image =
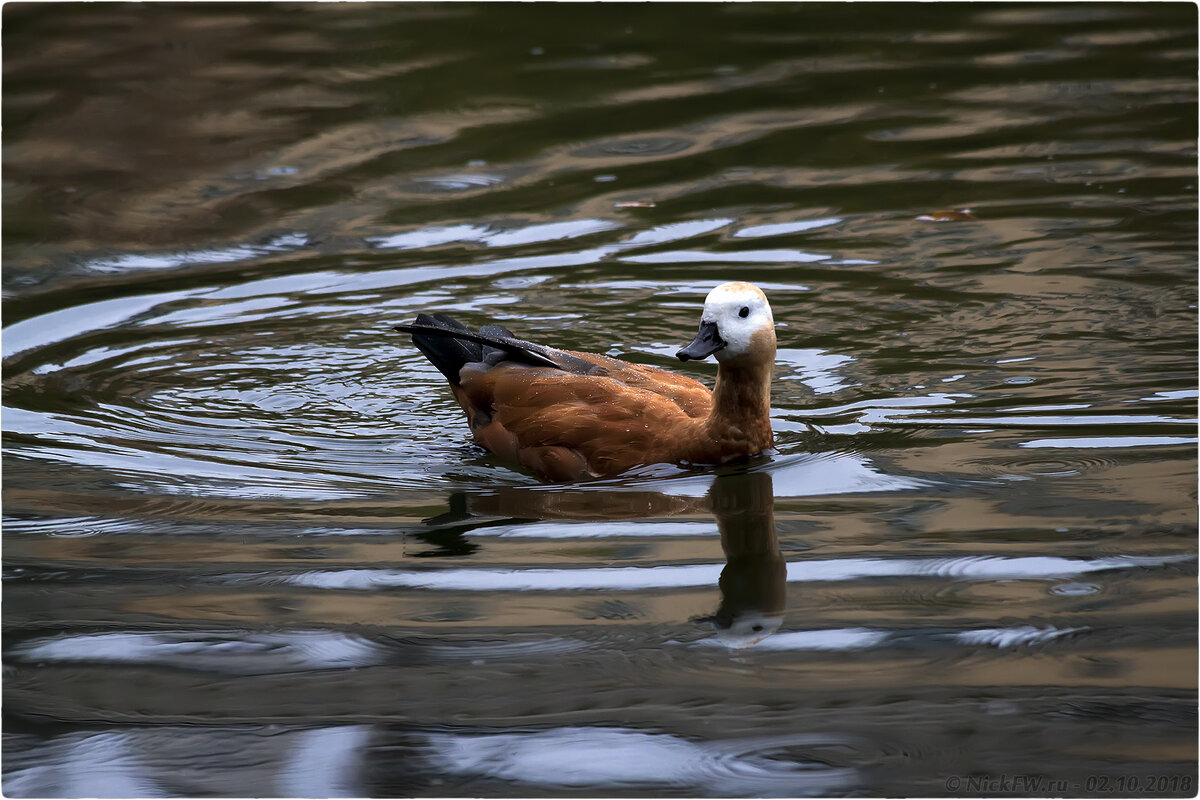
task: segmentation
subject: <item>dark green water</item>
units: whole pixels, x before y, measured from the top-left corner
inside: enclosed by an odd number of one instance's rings
[[[662,796],[953,795],[1190,796],[1196,795],[1197,10],[1190,4],[6,5],[3,12],[4,794],[23,796]],[[642,361],[712,380],[712,364],[678,363],[670,355],[692,337],[705,291],[730,278],[758,282],[773,303],[781,346],[772,402],[778,453],[747,467],[690,471],[661,466],[587,485],[543,486],[476,449],[441,378],[391,325],[428,309],[509,326],[528,339]]]

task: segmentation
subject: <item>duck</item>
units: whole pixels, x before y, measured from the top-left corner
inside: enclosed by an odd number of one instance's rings
[[[414,346],[443,374],[464,414],[475,442],[502,460],[553,483],[614,476],[649,464],[718,465],[751,458],[773,448],[770,399],[777,343],[771,306],[761,289],[741,280],[719,284],[706,295],[696,337],[675,354],[682,362],[716,357],[717,375],[713,390],[688,376],[603,355],[559,349],[523,340],[501,325],[489,324],[473,330],[448,315],[419,313],[413,323],[394,325],[394,330],[410,334]]]

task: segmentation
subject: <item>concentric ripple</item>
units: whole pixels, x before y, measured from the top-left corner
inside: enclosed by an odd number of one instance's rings
[[[440,769],[455,773],[560,787],[689,787],[725,796],[750,796],[785,794],[789,796],[822,795],[851,787],[857,779],[857,767],[833,767],[813,756],[824,749],[840,750],[838,760],[846,760],[845,749],[853,750],[857,742],[841,736],[799,735],[740,741],[732,740],[695,743],[673,735],[616,728],[561,728],[521,734],[435,734],[428,737],[426,757]]]

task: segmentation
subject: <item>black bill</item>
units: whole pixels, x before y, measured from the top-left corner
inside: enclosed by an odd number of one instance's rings
[[[720,337],[716,323],[706,321],[701,323],[698,334],[690,344],[678,351],[676,355],[680,360],[685,361],[692,359],[701,360],[726,347],[726,342]]]

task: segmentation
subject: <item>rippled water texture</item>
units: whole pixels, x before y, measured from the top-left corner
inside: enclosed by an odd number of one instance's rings
[[[9,796],[664,796],[1040,794],[1193,796],[1196,792],[1197,12],[1192,4],[327,5],[5,5],[3,13],[4,792]],[[443,379],[391,326],[433,309],[559,346],[606,353],[712,380],[715,367],[671,357],[693,335],[704,293],[723,279],[751,279],[771,296],[780,343],[772,412],[778,451],[752,464],[711,471],[652,466],[618,478],[567,486],[543,486],[475,448]]]

